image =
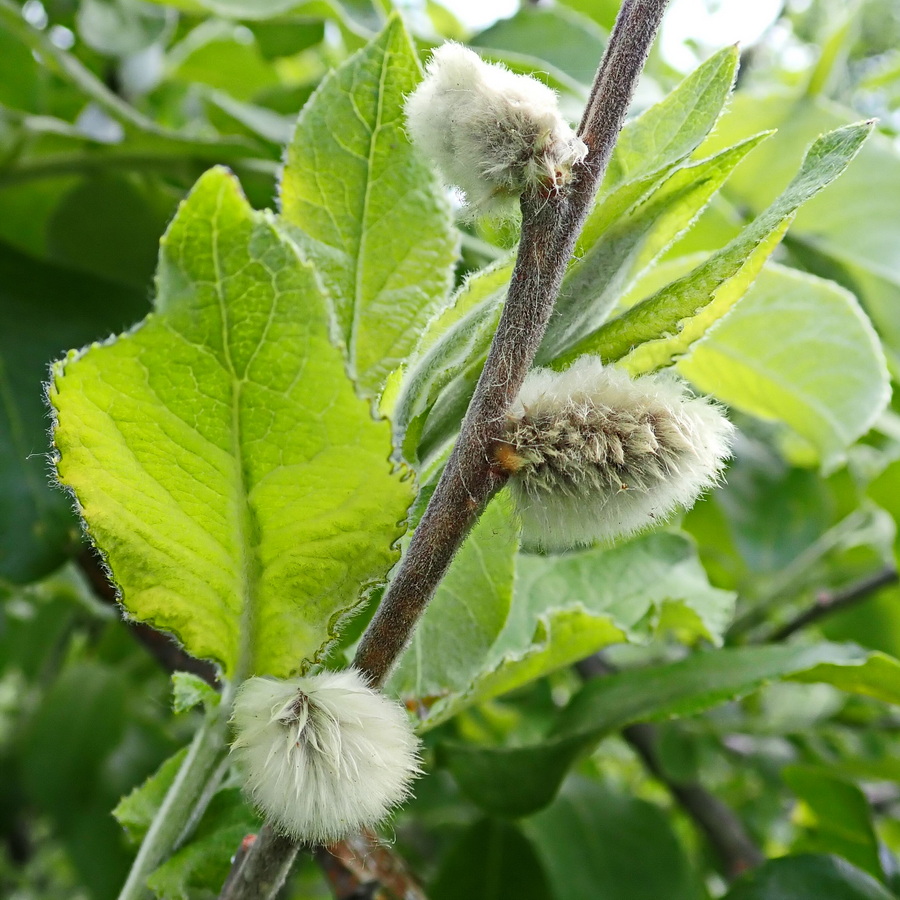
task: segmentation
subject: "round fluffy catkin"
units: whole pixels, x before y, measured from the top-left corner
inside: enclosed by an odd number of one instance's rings
[[[243,683],[235,701],[232,721],[237,735],[232,747],[246,774],[246,789],[252,801],[277,829],[301,841],[316,844],[333,842],[363,828],[375,827],[392,809],[409,796],[411,783],[419,771],[418,741],[403,710],[396,702],[371,689],[356,670],[349,669],[283,680],[255,676]]]
[[[530,372],[508,419],[504,437],[494,445],[494,462],[511,476],[509,482],[522,523],[524,543],[551,551],[599,541],[612,541],[664,520],[678,507],[690,507],[702,491],[716,484],[731,453],[733,427],[719,405],[704,397],[693,397],[684,383],[668,374],[631,378],[624,371],[602,364],[598,357],[583,357],[564,372],[541,369]]]
[[[501,65],[484,62],[474,51],[453,42],[437,47],[428,63],[424,80],[406,100],[407,129],[413,142],[437,165],[446,180],[462,189],[471,208],[482,213],[498,213],[509,207],[526,186],[539,184],[549,188],[561,187],[571,176],[571,167],[586,156],[587,148],[560,115],[555,92],[534,78],[513,73]]]

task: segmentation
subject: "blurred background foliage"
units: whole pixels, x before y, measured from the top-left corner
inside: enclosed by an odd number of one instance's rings
[[[324,74],[366,43],[389,12],[383,0],[25,0],[0,0],[0,773],[0,893],[16,900],[115,898],[135,847],[109,810],[188,739],[197,721],[170,709],[171,648],[163,638],[121,621],[84,546],[67,498],[47,484],[47,415],[41,394],[49,359],[128,327],[148,312],[159,237],[197,176],[217,162],[233,168],[255,207],[272,207],[281,155],[297,114]],[[552,805],[520,821],[485,815],[444,770],[421,782],[416,800],[397,818],[396,846],[436,900],[493,896],[672,900],[722,895],[735,870],[712,850],[672,787],[699,784],[737,812],[754,844],[769,856],[794,854],[822,885],[841,879],[833,897],[900,897],[900,715],[892,708],[820,685],[784,683],[699,716],[657,726],[650,765],[634,734],[607,738],[576,770]],[[778,255],[778,264],[833,280],[855,294],[875,324],[895,377],[900,358],[900,9],[895,0],[794,0],[775,4],[748,27],[737,93],[708,145],[710,152],[763,129],[780,129],[740,166],[691,231],[670,248],[664,262],[673,272],[690,254],[719,247],[780,191],[812,138],[837,125],[877,115],[879,132],[845,176],[802,210]],[[801,437],[780,424],[741,417],[742,435],[726,487],[684,517],[713,585],[740,597],[729,644],[777,637],[801,612],[836,601],[841,610],[801,625],[815,634],[900,656],[900,599],[895,558],[900,496],[900,417],[890,408],[866,437],[821,470]],[[619,3],[609,0],[525,4],[510,16],[479,28],[449,5],[429,0],[400,6],[423,51],[446,38],[464,40],[517,71],[542,72],[573,119],[578,116]],[[675,2],[638,94],[638,108],[658,100],[713,51],[732,38],[729,16],[746,3]],[[467,711],[428,735],[430,749],[446,738],[514,744],[538,733],[581,682],[575,670],[564,670],[500,700]],[[484,223],[464,229],[458,277],[500,255],[511,235]],[[294,898],[331,896],[322,869],[306,859],[290,889]],[[611,648],[608,660],[626,667],[671,657],[674,648]],[[158,890],[165,897],[209,897],[187,866]],[[734,898],[775,897],[783,870],[768,869]],[[228,840],[254,826],[228,808]]]

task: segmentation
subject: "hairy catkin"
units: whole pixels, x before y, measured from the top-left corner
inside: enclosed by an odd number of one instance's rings
[[[419,743],[402,708],[394,701],[371,689],[355,669],[282,680],[258,677],[245,680],[236,699],[232,719],[236,734],[232,747],[246,775],[246,789],[252,801],[279,831],[301,841],[317,844],[333,842],[363,828],[373,827],[410,794],[410,784],[419,772]]]
[[[510,485],[523,525],[524,542],[550,551],[598,541],[611,541],[665,520],[677,507],[690,507],[702,491],[717,483],[730,453],[733,427],[719,406],[707,398],[691,396],[685,384],[671,375],[653,375],[634,379],[594,357],[584,357],[563,373],[539,369],[529,374],[493,452],[496,464],[510,475]]]
[[[476,213],[503,213],[529,184],[553,191],[569,181],[573,165],[585,157],[587,148],[561,117],[555,92],[530,76],[514,74],[503,66],[484,62],[477,54],[459,44],[447,43],[435,50],[426,70],[426,77],[406,101],[407,129],[412,140],[437,165],[446,180],[463,190],[468,204]]]

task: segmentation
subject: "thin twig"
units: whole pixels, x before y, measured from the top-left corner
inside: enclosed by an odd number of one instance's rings
[[[664,785],[706,838],[719,860],[723,871],[730,880],[736,878],[744,872],[761,864],[766,857],[747,832],[741,820],[730,807],[700,784],[694,781],[683,782],[673,779],[665,771],[658,756],[656,728],[646,723],[637,723],[622,729],[622,736],[638,755],[648,772]],[[583,678],[594,678],[611,674],[617,670],[597,654],[580,662],[575,666]]]
[[[733,879],[764,862],[765,856],[747,832],[740,818],[727,804],[696,781],[683,782],[672,779],[662,768],[656,748],[657,744],[656,728],[646,723],[636,723],[623,729],[622,736],[640,757],[648,771],[668,789],[679,804],[703,833],[716,854],[727,877]]]
[[[353,665],[376,687],[382,684],[407,644],[416,625],[456,553],[489,501],[505,480],[492,465],[489,447],[498,436],[540,345],[577,238],[595,198],[668,0],[624,0],[597,75],[578,135],[589,149],[585,161],[576,167],[572,184],[557,192],[527,191],[521,198],[522,226],[517,258],[501,319],[451,456],[399,568],[360,643]],[[232,889],[219,900],[269,900],[275,882],[268,867],[285,872],[284,859],[297,853],[297,845],[264,829],[245,857]]]
[[[849,608],[866,599],[883,587],[896,584],[900,581],[900,574],[895,566],[889,564],[880,570],[841,590],[832,592],[823,591],[818,594],[814,605],[803,611],[794,618],[776,630],[767,638],[760,642],[764,643],[784,641],[800,630],[842,610]]]
[[[244,843],[236,855],[230,872],[219,896],[219,900],[246,900],[250,898],[274,898],[287,878],[301,845],[289,838],[276,832],[270,825],[264,824],[254,842],[248,846]]]
[[[329,847],[317,847],[313,855],[331,886],[335,900],[359,900],[363,897],[394,898],[398,900],[426,900],[425,894],[410,874],[405,863],[392,847],[387,846],[375,833],[367,830]]]

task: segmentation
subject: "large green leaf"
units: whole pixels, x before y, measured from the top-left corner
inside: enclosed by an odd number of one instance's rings
[[[775,900],[779,898],[794,900],[880,900],[892,900],[895,896],[873,878],[842,859],[832,856],[800,855],[771,860],[758,869],[746,875],[729,891],[724,900]]]
[[[709,586],[691,541],[682,535],[661,531],[609,549],[592,549],[559,556],[518,556],[513,603],[504,627],[465,689],[441,698],[431,709],[421,727],[430,728],[464,708],[516,688],[613,643],[646,640],[658,629],[673,629],[686,640],[700,636],[718,642],[732,615],[734,595]]]
[[[884,874],[879,858],[879,845],[874,826],[872,809],[865,795],[859,787],[823,767],[794,765],[783,768],[782,775],[786,784],[802,802],[800,808],[794,812],[793,819],[803,829],[793,848],[794,852],[833,853],[847,860],[876,878],[882,879]]]
[[[428,895],[431,900],[499,900],[500,896],[514,897],[518,900],[547,900],[549,891],[545,875],[532,845],[514,823],[496,819],[481,819],[467,829],[446,857]]]
[[[487,52],[511,52],[544,60],[582,84],[588,85],[592,82],[604,50],[606,39],[605,32],[589,19],[557,5],[551,8],[524,6],[512,17],[503,19],[471,38],[470,43],[474,47],[487,48]]]
[[[512,600],[514,560],[518,544],[509,499],[502,493],[489,507],[465,542],[415,630],[412,639],[388,685],[388,690],[406,700],[431,700],[466,689],[474,677],[480,673],[486,657],[506,622]]]
[[[642,301],[581,340],[572,350],[556,361],[556,365],[565,366],[584,353],[596,353],[608,360],[619,360],[634,375],[665,367],[687,352],[711,325],[727,313],[747,291],[788,228],[798,208],[841,174],[856,154],[872,128],[871,123],[860,123],[830,132],[817,139],[809,149],[799,171],[781,195],[736,238],[691,272]]]
[[[887,342],[896,362],[900,353],[900,162],[900,155],[890,137],[875,133],[862,149],[859,161],[827,192],[809,202],[799,213],[789,236],[790,249],[815,273],[839,280],[859,297]],[[777,136],[737,172],[726,193],[733,202],[753,212],[761,210],[774,194],[776,185],[786,180],[807,143],[817,134],[854,120],[854,112],[816,96],[738,94],[710,140],[710,147],[728,146],[739,136],[764,128],[778,128]]]
[[[85,343],[121,329],[145,313],[147,304],[141,293],[100,279],[35,261],[0,243],[0,425],[0,579],[21,583],[35,580],[51,571],[80,546],[79,529],[68,497],[48,484],[46,453],[48,449],[46,407],[42,400],[42,384],[46,380],[48,362],[71,346]]]
[[[669,819],[662,809],[644,800],[611,791],[592,781],[582,778],[569,781],[553,805],[521,824],[545,867],[554,897],[560,900],[646,900],[698,900],[702,895],[693,877],[689,860],[674,832]]]
[[[744,411],[765,418],[784,422],[811,444],[826,467],[831,468],[843,458],[845,450],[870,428],[890,398],[889,374],[881,345],[871,325],[852,294],[832,282],[770,263],[733,313],[716,323],[679,363],[679,371],[703,390]]]
[[[420,71],[416,54],[400,19],[394,17],[379,37],[326,78],[303,110],[288,149],[281,190],[282,217],[301,231],[297,239],[323,275],[332,294],[337,334],[346,351],[349,370],[365,396],[378,394],[387,375],[402,362],[414,346],[422,328],[449,292],[458,243],[445,196],[421,155],[410,145],[404,130],[403,99],[419,83]]]
[[[791,677],[839,683],[843,670],[866,671],[872,658],[853,645],[822,644],[811,646],[772,646],[737,648],[695,654],[682,661],[625,672],[588,682],[561,714],[548,740],[528,746],[494,747],[444,743],[440,749],[440,760],[450,769],[464,793],[489,812],[504,815],[523,815],[542,807],[552,799],[572,762],[606,735],[635,721],[693,715],[716,705],[754,691],[769,681]],[[893,688],[883,687],[884,693],[891,691],[895,702],[900,701],[900,663],[894,661]],[[866,676],[858,676],[858,681],[867,682]]]
[[[111,342],[75,352],[54,367],[51,395],[57,418],[54,435],[59,479],[73,490],[92,537],[104,553],[127,610],[136,617],[177,634],[192,654],[217,660],[229,675],[291,674],[318,655],[335,634],[339,615],[357,605],[366,586],[381,580],[397,555],[390,549],[410,498],[410,488],[389,471],[389,426],[374,421],[344,375],[340,354],[329,344],[325,308],[315,275],[282,238],[269,215],[253,213],[229,172],[216,168],[203,177],[181,208],[162,243],[156,309],[139,328]]]

